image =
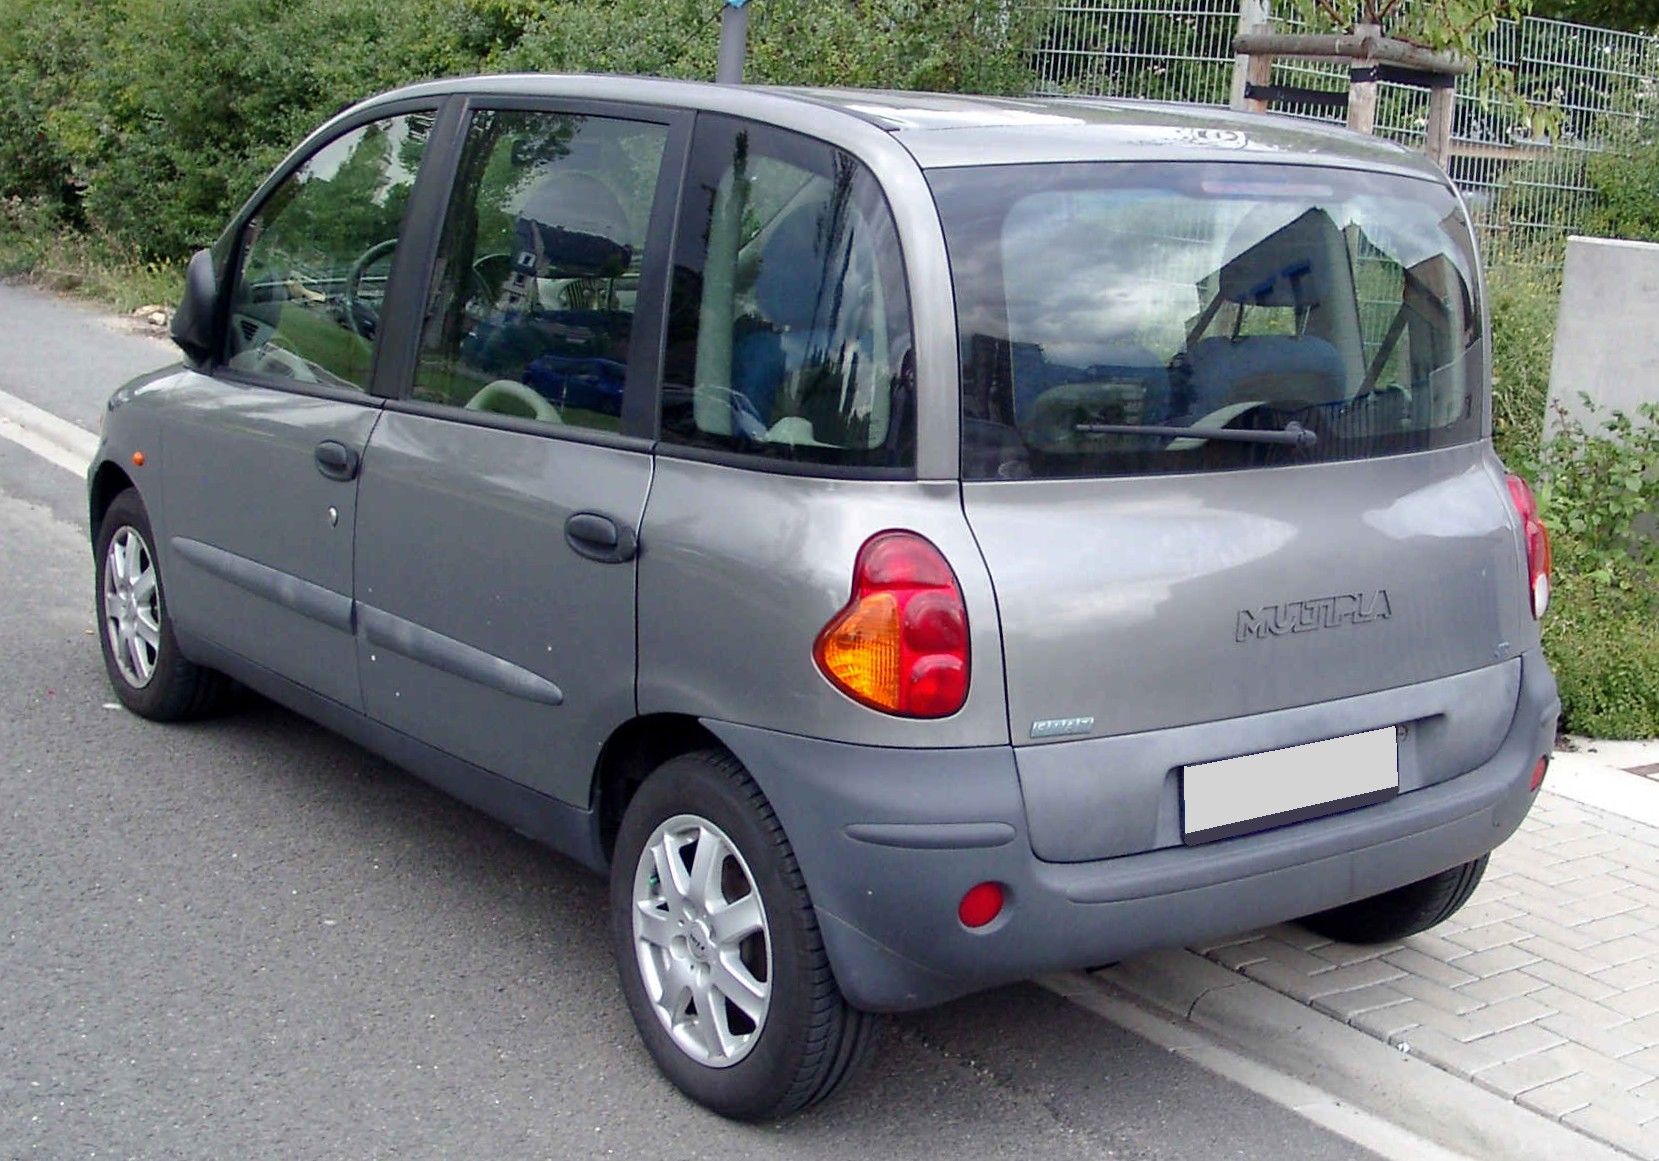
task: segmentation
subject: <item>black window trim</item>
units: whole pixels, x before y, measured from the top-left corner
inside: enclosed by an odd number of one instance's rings
[[[655,454],[664,457],[763,472],[768,474],[813,478],[888,481],[913,481],[918,479],[919,450],[913,448],[911,464],[899,467],[833,464],[773,458],[733,449],[701,447],[664,439],[661,428],[662,362],[666,346],[670,286],[665,286],[658,349],[657,379],[652,406],[652,436]],[[800,130],[720,110],[700,110],[692,126],[675,204],[669,270],[678,256],[679,230],[684,214],[684,202],[691,183],[693,163],[691,150],[697,143],[704,124],[728,123],[762,130],[766,135],[778,135],[802,146],[822,147],[849,156],[870,176],[873,188],[892,222],[898,222],[886,190],[869,162],[847,147]],[[911,284],[902,245],[897,254],[900,277],[906,299],[906,310],[910,311]],[[912,405],[916,412],[913,422],[920,428],[920,399],[914,397]],[[807,168],[785,155],[781,160]]]
[[[395,100],[365,107],[332,122],[307,137],[258,187],[228,225],[226,234],[232,238],[220,280],[215,322],[216,345],[211,361],[200,371],[224,382],[278,390],[330,400],[379,407],[385,400],[380,388],[385,343],[376,342],[366,388],[361,390],[230,369],[224,358],[234,280],[241,278],[247,227],[273,194],[291,177],[328,146],[364,126],[422,112],[433,114],[433,125],[399,233],[400,243],[393,255],[383,317],[391,321],[393,296],[412,273],[403,255],[413,232],[423,224],[416,212],[424,186],[430,186],[435,176],[434,156],[440,146],[448,145],[444,130],[456,98],[426,97]]]
[[[455,97],[433,137],[443,136],[441,157],[432,145],[421,176],[432,173],[431,192],[417,183],[405,229],[417,225],[416,246],[400,245],[398,254],[411,250],[408,278],[395,286],[399,298],[392,332],[403,337],[375,384],[390,410],[523,433],[649,452],[656,440],[657,403],[665,337],[669,278],[683,176],[688,164],[693,114],[688,110],[598,99],[474,94]],[[574,425],[564,426],[479,412],[412,398],[425,306],[437,265],[443,227],[473,115],[483,111],[537,112],[664,125],[668,131],[644,247],[645,251],[630,338],[620,430],[615,433]]]

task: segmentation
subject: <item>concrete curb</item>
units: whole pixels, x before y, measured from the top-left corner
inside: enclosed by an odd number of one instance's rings
[[[1187,950],[1154,953],[1079,978],[1108,994],[1121,993],[1230,1047],[1287,1079],[1339,1099],[1455,1155],[1492,1161],[1630,1161],[1627,1155],[1453,1075]],[[1386,1156],[1412,1156],[1411,1152],[1387,1149]],[[1292,1098],[1280,1102],[1304,1112]]]

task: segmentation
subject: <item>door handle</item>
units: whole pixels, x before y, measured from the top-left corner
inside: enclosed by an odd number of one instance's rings
[[[357,474],[360,464],[360,457],[355,450],[335,440],[326,440],[316,445],[315,458],[318,469],[324,476],[335,480],[346,481],[352,480]]]
[[[633,559],[638,547],[636,534],[630,527],[600,513],[578,512],[569,517],[564,528],[565,540],[572,550],[587,558],[604,563],[621,563]]]

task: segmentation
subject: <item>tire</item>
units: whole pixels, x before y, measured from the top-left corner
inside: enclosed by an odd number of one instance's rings
[[[689,1098],[725,1117],[749,1122],[778,1118],[824,1100],[849,1078],[867,1056],[879,1019],[848,1006],[834,980],[814,911],[788,839],[763,794],[736,759],[721,750],[703,750],[671,758],[648,777],[627,807],[620,827],[611,872],[612,936],[622,989],[645,1046],[662,1072]],[[749,920],[722,932],[717,916],[737,914]],[[705,876],[696,855],[704,850],[719,872]],[[666,865],[671,883],[667,891],[659,869]]]
[[[117,495],[103,515],[95,541],[95,601],[99,641],[108,676],[117,698],[132,712],[155,721],[180,721],[207,715],[223,703],[229,680],[182,657],[172,631],[165,591],[153,546],[155,542],[146,511],[135,490],[129,489]]]
[[[1298,922],[1315,933],[1340,942],[1362,944],[1393,942],[1424,931],[1446,920],[1467,902],[1482,878],[1489,856],[1482,857],[1405,886],[1304,918]]]

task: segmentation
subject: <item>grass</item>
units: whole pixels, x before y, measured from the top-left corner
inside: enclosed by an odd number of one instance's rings
[[[183,265],[150,261],[107,239],[76,231],[50,227],[33,207],[16,199],[0,200],[0,279],[20,282],[93,302],[124,314],[143,306],[158,304],[171,308],[182,293]]]

